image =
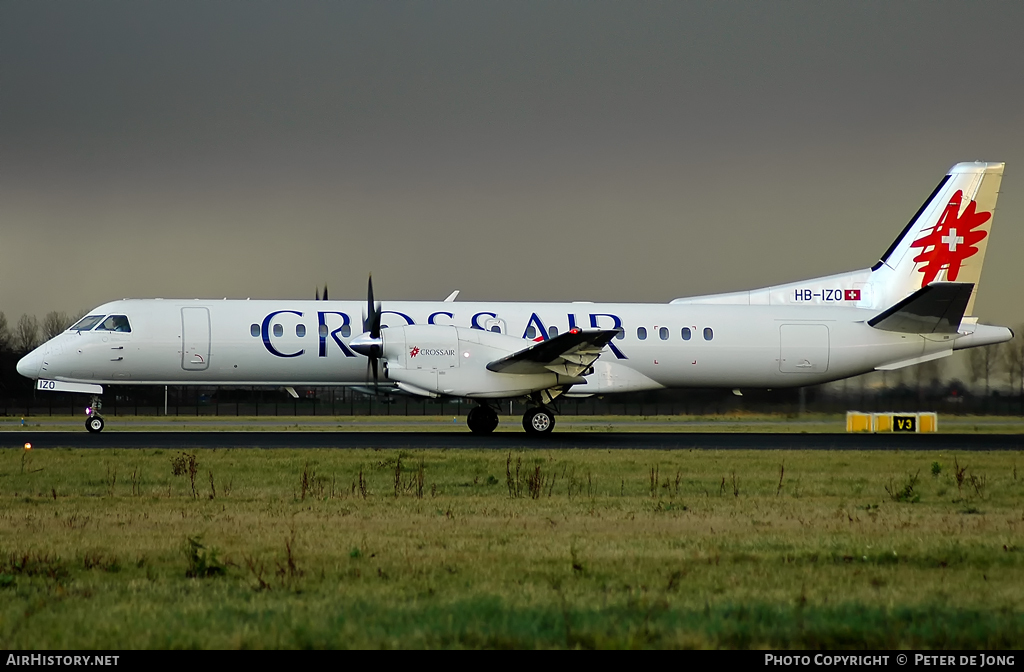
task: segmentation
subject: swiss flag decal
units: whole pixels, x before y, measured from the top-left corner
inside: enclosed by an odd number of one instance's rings
[[[861,298],[861,289],[848,289],[844,291],[844,301],[859,301]]]

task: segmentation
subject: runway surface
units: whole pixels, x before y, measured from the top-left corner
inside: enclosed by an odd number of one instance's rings
[[[527,448],[554,449],[756,449],[769,450],[792,449],[831,450],[1024,450],[1024,434],[848,434],[826,433],[710,433],[624,432],[555,432],[545,437],[532,437],[522,433],[506,432],[481,437],[464,430],[452,432],[289,432],[271,431],[249,432],[179,432],[125,431],[90,434],[84,431],[68,432],[32,431],[0,432],[0,448],[22,448],[26,442],[39,449],[62,447],[82,449],[95,448],[147,449],[246,448],[277,449],[312,448],[361,449],[369,448],[404,449],[442,448],[503,450]]]

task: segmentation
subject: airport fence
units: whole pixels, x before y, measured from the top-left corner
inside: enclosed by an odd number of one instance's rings
[[[562,415],[676,416],[681,415],[763,414],[844,413],[849,410],[869,412],[912,412],[933,411],[945,415],[989,415],[1024,416],[1024,396],[1014,395],[923,394],[919,391],[898,388],[848,393],[822,387],[781,391],[738,396],[727,390],[680,390],[599,397],[558,399],[556,409]],[[168,386],[165,397],[163,387],[126,386],[111,388],[103,397],[103,414],[110,416],[232,416],[263,417],[290,416],[465,416],[476,402],[450,399],[425,399],[401,395],[374,396],[339,387],[299,388],[297,400],[278,388],[216,388]],[[39,392],[29,389],[0,395],[0,412],[5,417],[83,416],[89,398],[85,395]],[[524,401],[498,403],[501,414],[520,415],[527,409]]]

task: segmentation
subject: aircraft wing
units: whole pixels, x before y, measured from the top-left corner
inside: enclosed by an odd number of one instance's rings
[[[618,330],[574,329],[544,341],[536,342],[523,349],[487,364],[486,369],[495,372],[517,374],[531,374],[553,372],[569,376],[579,376],[597,360],[602,350],[617,334]]]
[[[919,334],[930,333],[956,333],[964,315],[974,287],[974,283],[932,282],[869,320],[868,324],[875,328],[888,331]]]

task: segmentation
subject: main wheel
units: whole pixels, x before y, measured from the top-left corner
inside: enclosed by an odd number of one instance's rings
[[[474,434],[489,434],[493,432],[497,426],[499,421],[498,415],[494,410],[487,406],[478,406],[470,410],[467,419],[467,423],[469,427]]]
[[[528,434],[538,435],[547,434],[553,430],[555,423],[555,417],[552,412],[544,408],[539,407],[531,409],[524,414],[523,421],[524,428]]]
[[[104,427],[104,422],[101,416],[90,416],[86,421],[85,425],[87,430],[92,433],[98,433],[102,431]]]

